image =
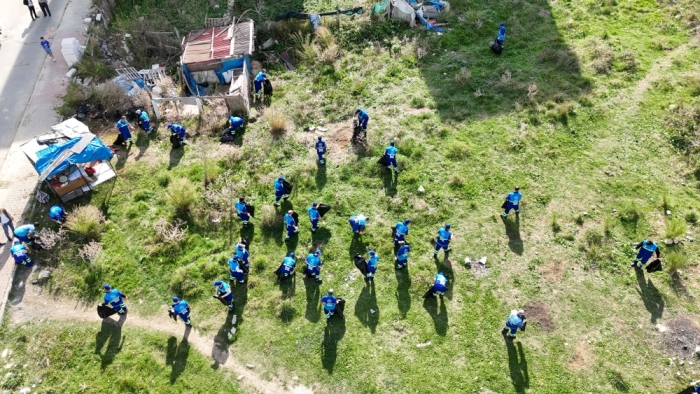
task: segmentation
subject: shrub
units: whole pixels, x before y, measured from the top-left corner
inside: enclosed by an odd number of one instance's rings
[[[194,263],[193,263],[176,268],[171,277],[170,286],[174,293],[180,295],[180,297],[195,297],[198,293],[197,288],[199,283],[202,279],[199,267]]]
[[[622,70],[632,73],[636,72],[638,65],[635,55],[632,51],[627,50],[622,52],[622,53],[619,57],[620,62],[622,62]]]
[[[466,68],[462,67],[459,73],[456,74],[454,78],[455,82],[458,86],[463,87],[467,86],[469,84],[472,73]]]
[[[164,218],[162,217],[153,224],[153,229],[157,240],[162,243],[179,245],[181,241],[183,241],[186,235],[187,229],[185,222],[180,219],[175,219],[171,224]]]
[[[666,122],[669,126],[671,131],[670,135],[672,144],[678,149],[689,155],[693,155],[700,152],[700,103],[690,105],[682,104],[674,111],[666,117]]]
[[[325,49],[333,45],[336,45],[335,39],[331,31],[326,26],[322,26],[315,30],[316,40],[321,49]]]
[[[586,231],[585,236],[586,243],[589,247],[594,246],[598,246],[602,244],[603,236],[598,230],[592,229],[590,229]]]
[[[268,124],[270,128],[270,132],[274,134],[278,134],[283,132],[286,130],[289,121],[285,114],[280,110],[274,107],[271,107],[266,109],[263,115],[264,119]]]
[[[619,212],[619,216],[620,220],[624,223],[635,223],[641,219],[643,215],[641,208],[635,203],[631,202],[623,205]]]
[[[292,40],[296,48],[296,54],[298,59],[301,63],[305,63],[310,65],[314,63],[316,58],[316,53],[313,36],[304,34],[301,32],[292,35]]]
[[[686,233],[687,227],[686,223],[680,219],[674,218],[666,222],[666,237],[672,239],[680,236]]]
[[[552,215],[551,227],[553,232],[556,233],[560,232],[561,231],[561,227],[558,221],[556,212],[553,212]]]
[[[94,100],[101,103],[103,107],[103,116],[107,116],[108,114],[123,113],[129,110],[132,106],[131,100],[120,86],[112,82],[107,82],[95,88],[92,94]]]
[[[678,251],[674,251],[667,254],[665,258],[666,262],[667,270],[668,268],[669,273],[673,273],[685,267],[688,262],[688,258],[686,254]]]
[[[261,219],[260,223],[263,230],[272,230],[281,227],[282,220],[273,207],[267,205],[263,207],[261,215]]]
[[[426,103],[425,97],[421,96],[413,96],[410,103],[411,107],[416,108],[421,108],[425,107]]]
[[[65,225],[68,230],[83,238],[90,239],[98,239],[106,227],[105,218],[101,211],[96,206],[90,205],[76,207],[68,216]]]
[[[166,192],[166,199],[179,213],[188,213],[196,199],[196,190],[193,184],[186,178],[179,178],[172,181],[168,186]]]
[[[460,142],[456,142],[449,145],[447,149],[446,156],[450,159],[457,161],[462,160],[466,160],[470,155],[470,149],[468,145],[464,143]]]
[[[287,323],[292,321],[296,315],[296,310],[291,300],[282,300],[278,305],[277,310],[277,315],[283,322]]]
[[[608,74],[610,71],[612,66],[614,55],[614,51],[612,47],[606,43],[601,41],[596,40],[591,43],[591,53],[592,61],[591,66],[596,73],[601,74]]]
[[[96,82],[108,79],[116,74],[113,68],[108,65],[100,58],[101,52],[95,40],[90,40],[88,46],[84,52],[83,55],[79,61],[75,63],[73,67],[76,68],[76,74],[82,78],[92,77]]]
[[[687,213],[686,212],[685,218],[686,222],[693,224],[697,223],[699,219],[699,216],[697,212],[695,211],[691,211]]]

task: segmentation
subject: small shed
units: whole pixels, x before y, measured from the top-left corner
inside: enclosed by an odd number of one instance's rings
[[[212,82],[220,85],[230,84],[232,88],[228,90],[226,100],[230,109],[243,109],[247,113],[249,109],[249,87],[251,83],[251,72],[250,57],[254,49],[254,21],[237,22],[227,26],[218,26],[192,31],[183,38],[183,53],[181,57],[183,76],[189,90],[193,95],[202,96],[208,94],[208,87]]]
[[[64,122],[52,127],[52,132],[48,134],[34,138],[20,147],[32,163],[39,176],[39,182],[45,181],[53,192],[64,202],[83,195],[108,180],[116,177],[116,173],[109,160],[114,156],[113,152],[96,136],[88,131],[87,126],[75,119],[71,118]]]

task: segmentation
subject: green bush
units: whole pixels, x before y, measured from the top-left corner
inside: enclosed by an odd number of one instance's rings
[[[101,211],[96,206],[90,205],[76,207],[68,216],[65,225],[68,230],[82,238],[91,239],[98,239],[104,231],[106,227],[105,218]]]
[[[446,157],[455,161],[464,160],[468,159],[470,155],[470,148],[467,144],[460,142],[456,142],[451,144],[447,147]]]
[[[687,228],[687,224],[680,219],[675,218],[667,221],[666,224],[666,237],[672,239],[678,237],[686,233]]]
[[[667,254],[665,258],[667,268],[670,273],[673,273],[685,267],[688,262],[688,258],[686,254],[682,252],[674,251]]]
[[[641,208],[636,203],[632,202],[628,202],[622,206],[619,212],[619,218],[621,222],[626,223],[635,223],[639,221],[643,216],[643,212]]]
[[[685,214],[685,220],[689,223],[693,224],[697,223],[700,218],[697,212],[693,210]]]
[[[272,207],[268,205],[265,205],[262,210],[260,223],[263,230],[269,231],[281,228],[282,221],[281,216],[277,214],[276,210]]]
[[[178,267],[172,274],[170,281],[170,286],[173,292],[181,297],[186,297],[193,298],[199,295],[198,288],[199,283],[203,281],[200,268],[197,264],[192,263],[187,265]]]
[[[183,213],[189,212],[197,197],[196,187],[186,178],[179,178],[169,183],[166,192],[166,196],[167,200],[178,212]]]
[[[592,229],[590,229],[586,231],[585,235],[585,239],[588,246],[598,245],[602,245],[603,236],[598,230]]]
[[[295,317],[297,312],[291,300],[282,300],[278,305],[277,310],[277,315],[283,322],[287,323],[292,321]]]

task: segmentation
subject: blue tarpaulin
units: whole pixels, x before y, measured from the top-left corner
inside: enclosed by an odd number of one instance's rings
[[[57,174],[66,169],[69,165],[74,164],[86,163],[98,160],[106,161],[113,157],[113,153],[99,138],[94,138],[88,144],[80,153],[74,153],[67,158],[54,169],[48,176]],[[64,152],[75,146],[83,137],[77,137],[68,141],[52,145],[36,153],[38,159],[34,167],[40,175]]]
[[[230,70],[234,69],[243,68],[245,63],[246,67],[247,65],[247,70],[250,70],[250,58],[247,54],[244,57],[225,61],[222,61],[222,68],[214,71],[217,76],[221,85],[226,83],[223,73]]]
[[[198,85],[198,84],[194,78],[193,78],[185,64],[183,64],[183,73],[187,81],[187,83],[191,90],[194,90],[193,94],[198,95],[206,95],[206,89],[203,87]]]

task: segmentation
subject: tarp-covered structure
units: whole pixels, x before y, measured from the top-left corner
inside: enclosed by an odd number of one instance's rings
[[[191,94],[200,96],[209,94],[207,87],[212,83],[250,86],[251,82],[251,62],[250,57],[254,50],[254,21],[237,22],[227,26],[220,26],[192,31],[183,38],[183,53],[181,57],[182,70],[184,79]],[[230,89],[226,100],[231,110],[244,109],[247,114],[249,107],[249,102],[248,89]]]
[[[35,169],[39,175],[39,180],[46,182],[54,193],[64,202],[83,195],[98,185],[117,176],[109,160],[113,157],[114,153],[81,122],[72,118],[52,128],[52,133],[37,137],[22,145],[21,149],[34,165]]]

